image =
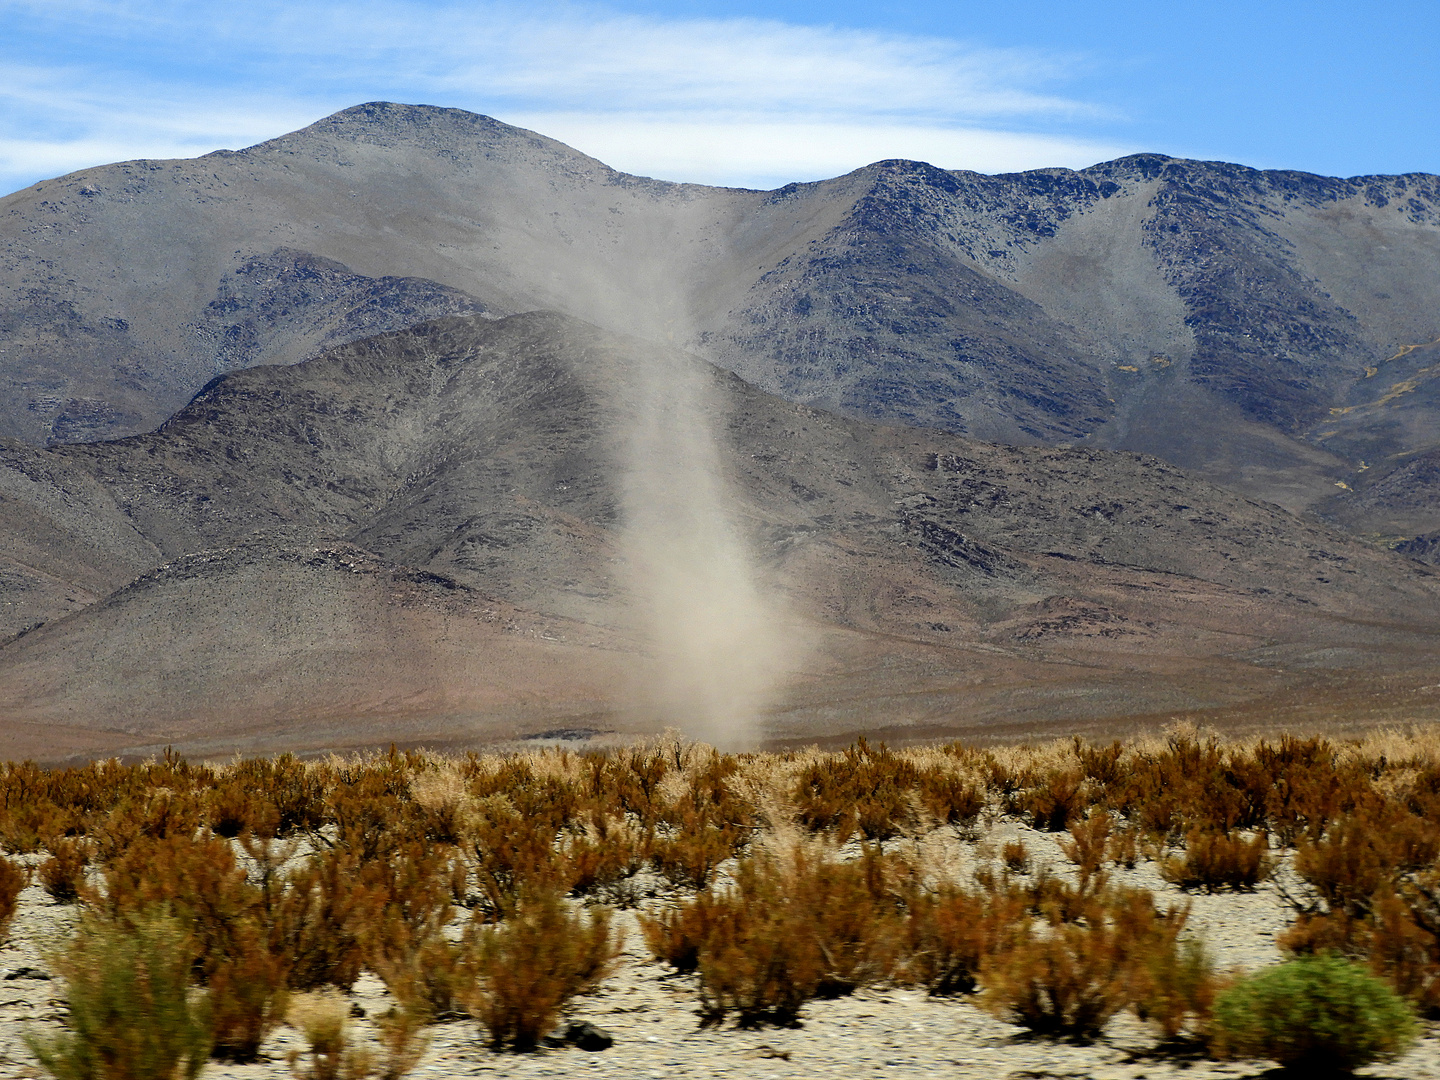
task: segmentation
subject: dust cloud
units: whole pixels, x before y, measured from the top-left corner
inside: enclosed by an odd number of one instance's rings
[[[630,588],[654,661],[635,690],[635,705],[654,725],[677,727],[689,737],[732,751],[756,747],[760,734],[759,719],[801,651],[776,590],[767,581],[730,508],[735,507],[717,443],[724,414],[709,370],[673,343],[687,339],[684,300],[665,297],[665,283],[654,276],[639,294],[650,296],[649,310],[638,314],[636,334],[660,346],[638,349],[631,359],[629,401],[630,431],[623,433],[624,552]]]

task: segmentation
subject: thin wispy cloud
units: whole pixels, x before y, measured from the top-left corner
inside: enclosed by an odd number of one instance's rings
[[[653,111],[658,108],[864,115],[924,115],[937,118],[1078,114],[1092,111],[1085,104],[1032,89],[1060,77],[1060,64],[1018,51],[964,49],[958,43],[747,20],[659,23],[634,17],[587,23],[519,23],[500,29],[504,42],[498,64],[487,58],[460,66],[445,80],[456,86],[488,86],[506,93],[573,106],[601,99],[611,108]]]
[[[1018,49],[984,49],[951,40],[743,19],[659,19],[577,7],[543,13],[513,6],[407,2],[301,5],[259,2],[219,17],[198,4],[50,0],[43,4],[9,1],[0,10],[33,44],[0,49],[0,127],[0,183],[10,188],[55,172],[134,156],[177,156],[248,145],[358,101],[383,98],[467,107],[560,138],[620,169],[673,179],[764,186],[834,174],[882,157],[919,156],[940,165],[994,171],[1049,165],[1083,165],[1129,149],[1069,133],[1103,116],[1101,110],[1062,91],[1081,63],[1075,58]]]

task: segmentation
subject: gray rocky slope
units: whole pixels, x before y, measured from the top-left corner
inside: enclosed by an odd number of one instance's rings
[[[1092,445],[1150,452],[1251,496],[1322,513],[1356,531],[1401,539],[1440,529],[1440,422],[1440,178],[1422,175],[1338,179],[1141,154],[1088,168],[992,176],[887,160],[832,180],[762,192],[673,184],[625,175],[545,137],[459,110],[371,102],[258,146],[189,160],[123,162],[44,182],[0,200],[0,432],[34,445],[111,437],[154,429],[216,375],[258,363],[293,363],[328,346],[438,316],[557,309],[613,330],[673,341],[787,399],[862,417],[1014,443]]]
[[[552,729],[628,731],[640,723],[620,706],[652,661],[622,575],[621,435],[632,423],[635,372],[702,363],[554,312],[452,317],[339,346],[298,366],[262,365],[218,378],[154,432],[109,441],[36,447],[10,442],[0,454],[0,573],[9,638],[0,647],[0,754],[9,757],[151,751],[170,742],[192,753],[374,745],[392,740],[459,746]],[[705,364],[699,367],[731,517],[741,525],[764,587],[786,598],[788,632],[808,642],[764,723],[770,741],[829,739],[880,729],[893,738],[1121,729],[1183,713],[1240,725],[1357,724],[1426,716],[1440,707],[1433,676],[1440,631],[1440,576],[1429,567],[1204,481],[1153,457],[1082,447],[1006,447],[921,427],[881,426],[790,403]]]

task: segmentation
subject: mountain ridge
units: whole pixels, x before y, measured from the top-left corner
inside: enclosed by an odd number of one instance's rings
[[[761,722],[775,746],[884,730],[891,739],[1128,730],[1178,716],[1253,731],[1286,716],[1333,728],[1431,717],[1440,605],[1434,537],[1440,532],[1440,179],[1423,175],[1343,179],[1139,154],[1086,168],[988,176],[897,159],[774,191],[711,188],[628,176],[546,137],[461,111],[370,102],[243,151],[88,169],[0,199],[0,738],[11,755],[39,752],[48,731],[74,754],[352,748],[390,742],[477,746],[557,728],[640,735],[656,722],[634,699],[661,664],[635,595],[634,436],[660,401],[695,390],[693,430],[713,434],[715,496],[798,647]]]
[[[391,740],[469,746],[561,726],[640,733],[648,720],[625,705],[628,686],[654,663],[625,578],[619,476],[631,373],[659,363],[693,368],[703,378],[732,520],[740,523],[766,587],[788,598],[791,632],[816,643],[763,718],[768,740],[830,739],[887,726],[893,739],[1002,730],[1111,729],[1163,711],[1247,724],[1278,700],[1330,717],[1424,715],[1440,626],[1440,577],[1432,569],[1217,487],[1150,456],[1092,448],[1005,447],[925,429],[876,426],[770,397],[723,370],[550,312],[496,318],[454,316],[340,346],[298,365],[257,367],[224,375],[157,431],[110,442],[10,448],[0,458],[0,563],[12,576],[33,570],[18,545],[48,519],[71,545],[51,555],[50,579],[89,583],[89,603],[54,603],[40,626],[11,624],[0,652],[0,712],[13,745],[50,725],[90,752],[145,753],[166,742],[204,754],[262,747],[355,747]],[[89,538],[65,523],[79,511]]]
[[[439,315],[557,309],[620,331],[675,340],[773,393],[870,419],[940,428],[1006,443],[1080,442],[1155,453],[1261,498],[1321,513],[1362,533],[1433,532],[1440,518],[1350,497],[1434,445],[1439,394],[1433,355],[1440,298],[1440,181],[1425,174],[1344,179],[1142,154],[1081,169],[989,175],[889,159],[836,178],[761,192],[633,178],[549,138],[459,110],[380,103],[357,106],[255,147],[182,161],[120,163],[53,180],[0,199],[0,380],[7,388],[2,433],[35,443],[108,437],[155,427],[216,374],[238,364],[297,361],[327,346]],[[338,280],[328,292],[306,286],[304,262]]]

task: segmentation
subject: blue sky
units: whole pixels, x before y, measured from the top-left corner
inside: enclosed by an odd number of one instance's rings
[[[946,167],[990,172],[1055,165],[1074,167],[1140,150],[1334,174],[1440,171],[1440,0],[1389,3],[1048,0],[880,4],[855,0],[752,2],[621,0],[607,4],[487,3],[411,0],[212,3],[120,0],[0,0],[0,193],[76,168],[125,158],[187,156],[272,138],[353,103],[384,99],[464,107],[552,135],[627,171],[673,179],[764,187],[834,175],[883,157],[915,157]]]

